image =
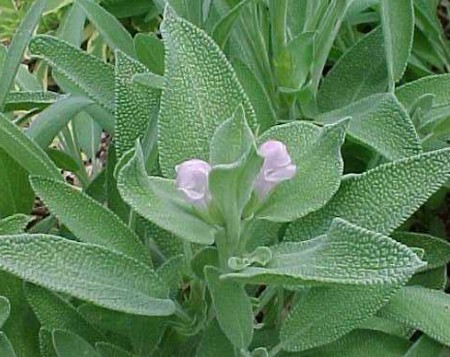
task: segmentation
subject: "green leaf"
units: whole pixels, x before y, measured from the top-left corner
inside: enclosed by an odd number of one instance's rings
[[[30,44],[30,49],[33,54],[42,58],[57,70],[58,74],[75,86],[79,91],[87,96],[113,113],[114,107],[114,74],[113,67],[94,56],[90,55],[78,48],[62,40],[46,35],[40,35],[33,38]]]
[[[436,341],[425,335],[422,335],[414,344],[403,357],[420,357],[439,356],[443,357],[449,354],[450,350],[449,348],[441,344]]]
[[[39,348],[41,355],[41,357],[58,357],[53,346],[53,341],[52,332],[49,330],[44,328],[40,328],[39,333]]]
[[[0,296],[0,328],[3,327],[4,324],[9,317],[10,316],[11,306],[9,301],[6,297],[2,296]]]
[[[50,158],[55,164],[57,167],[63,170],[67,171],[76,172],[80,170],[81,168],[81,164],[74,159],[73,157],[64,151],[52,148],[47,148],[45,151]]]
[[[0,149],[0,218],[12,215],[16,213],[30,214],[34,201],[34,194],[28,182],[28,174],[26,170],[21,167],[17,161],[11,158],[4,150]]]
[[[280,357],[334,357],[338,356],[355,357],[403,357],[405,353],[410,345],[409,341],[382,333],[362,330],[357,330],[345,336],[333,343],[313,350],[297,354],[280,354]]]
[[[406,68],[412,47],[414,32],[414,17],[413,0],[399,0],[395,1],[381,0],[381,9],[380,7],[381,16],[388,71],[392,87],[394,87],[394,83],[401,79]]]
[[[237,76],[254,109],[256,115],[258,126],[258,131],[263,132],[272,126],[276,124],[277,120],[276,114],[272,104],[271,99],[267,93],[263,85],[256,75],[247,64],[235,58],[232,63]]]
[[[389,234],[399,226],[425,202],[450,176],[450,149],[444,149],[407,158],[379,166],[365,173],[358,175],[351,175],[343,180],[337,193],[323,208],[295,222],[289,226],[286,235],[286,240],[305,240],[316,237],[326,232],[334,217],[339,217],[362,227],[384,234]]]
[[[326,112],[341,108],[370,95],[377,93],[384,92],[388,83],[387,79],[386,60],[383,43],[383,35],[381,29],[376,29],[365,36],[340,58],[324,79],[317,96],[317,102],[321,112]]]
[[[407,285],[415,286],[420,286],[432,289],[440,290],[444,290],[447,284],[447,271],[446,266],[442,266],[437,268],[416,273],[413,277],[409,280]]]
[[[212,37],[219,46],[220,48],[224,49],[226,43],[230,37],[232,28],[235,22],[239,17],[241,13],[245,6],[255,0],[242,0],[235,6],[223,17],[222,17],[218,23],[216,23],[212,31]]]
[[[87,243],[96,244],[115,251],[122,253],[139,261],[145,264],[151,264],[149,254],[139,240],[136,234],[132,231],[112,212],[83,193],[64,183],[42,177],[31,176],[30,181],[37,194],[45,203],[49,208],[75,235],[80,240]]]
[[[0,113],[4,108],[6,99],[10,90],[13,85],[16,74],[22,61],[23,54],[27,47],[33,32],[35,28],[38,24],[45,6],[47,0],[37,0],[32,5],[27,12],[21,23],[17,29],[17,31],[10,44],[6,58],[0,72]]]
[[[404,287],[396,294],[392,298],[389,302],[380,312],[381,315],[405,324],[420,330],[432,338],[448,346],[450,345],[450,315],[447,313],[450,305],[450,296],[444,292],[420,287]]]
[[[250,266],[241,271],[228,273],[222,276],[249,283],[264,284],[305,285],[314,285],[326,283],[363,285],[386,284],[392,284],[408,280],[417,270],[425,265],[415,253],[405,246],[384,235],[361,228],[336,217],[326,235],[302,242],[286,242],[271,247],[273,258],[265,267]]]
[[[23,92],[25,91],[21,91],[17,92],[13,91],[8,94],[6,99],[5,106],[5,111],[10,112],[18,110],[22,110],[39,109],[44,108],[54,103],[59,97],[56,93],[51,92],[31,91]]]
[[[24,231],[31,219],[29,216],[21,214],[17,214],[10,216],[0,220],[0,235],[5,235],[21,233]]]
[[[258,140],[259,144],[270,139],[282,141],[286,145],[293,162],[297,167],[297,172],[294,178],[280,184],[265,201],[256,213],[256,217],[273,221],[282,222],[292,221],[324,206],[331,197],[335,194],[339,187],[343,170],[343,162],[340,149],[344,141],[345,134],[349,120],[343,120],[335,124],[326,126],[321,129],[307,122],[297,122],[276,126],[268,130]]]
[[[58,357],[101,357],[101,355],[86,341],[74,333],[64,330],[58,329],[53,331],[52,335],[53,339],[53,344]]]
[[[449,115],[450,111],[450,94],[447,90],[450,84],[450,74],[442,74],[440,75],[434,75],[425,77],[415,81],[410,82],[396,89],[395,93],[400,102],[409,110],[410,110],[415,102],[421,97],[427,94],[431,94],[434,96],[433,105],[429,117],[438,119]]]
[[[151,123],[155,121],[157,117],[159,108],[160,91],[156,89],[142,86],[133,82],[132,79],[134,75],[142,73],[149,73],[143,65],[117,50],[116,55],[115,80],[115,134],[116,132],[115,140],[117,155],[120,158],[125,152],[134,147],[137,138],[142,137]]]
[[[67,124],[71,120],[82,110],[87,106],[93,103],[89,98],[74,96],[69,96],[59,100],[45,109],[32,121],[30,126],[27,130],[27,135],[35,141],[40,147],[45,148],[49,146],[57,135]]]
[[[248,347],[252,339],[253,329],[253,315],[251,302],[243,286],[237,282],[220,280],[220,273],[216,268],[210,267],[205,267],[205,275],[209,290],[212,298],[217,320],[224,333],[234,346],[240,349],[244,349]]]
[[[301,295],[281,327],[280,336],[282,347],[288,351],[300,351],[324,345],[336,340],[359,327],[379,310],[406,280],[399,284],[391,285],[371,285],[367,286],[361,285],[336,286],[312,288]],[[382,333],[370,331],[369,335],[377,335]],[[323,356],[320,354],[312,354],[311,356]],[[336,351],[336,347],[332,346],[332,351]],[[364,355],[355,354],[355,356],[366,356]],[[337,354],[330,354],[331,357]],[[366,340],[361,338],[361,342]],[[351,347],[352,343],[347,348]]]
[[[117,183],[119,191],[122,197],[134,210],[145,218],[164,229],[180,237],[189,241],[201,244],[212,244],[214,241],[214,233],[215,229],[194,215],[191,207],[185,202],[176,189],[173,181],[164,179],[157,177],[148,177],[145,168],[144,160],[142,150],[138,144],[134,155],[128,163],[122,167],[119,173]]]
[[[54,164],[41,148],[39,147],[16,126],[12,123],[5,116],[0,113],[0,148],[10,155],[15,161],[19,162],[21,166],[31,174],[36,174],[57,179],[61,179],[60,172]]]
[[[334,123],[342,118],[351,117],[349,128],[347,133],[351,136],[377,151],[389,160],[394,160],[419,154],[422,151],[420,141],[413,124],[407,112],[393,94],[375,94],[360,100],[345,107],[320,115],[316,118],[319,122],[327,124]]]
[[[152,34],[138,33],[134,38],[134,45],[137,56],[140,62],[144,64],[149,70],[159,75],[164,75],[164,55],[165,51],[164,46],[162,41]]]
[[[38,286],[29,283],[25,283],[25,291],[26,299],[32,308],[34,313],[43,327],[49,330],[58,329],[67,329],[77,334],[92,343],[105,338],[83,318],[71,304],[52,292]]]
[[[424,255],[422,259],[427,262],[426,270],[428,270],[443,266],[450,261],[450,243],[442,239],[430,235],[408,232],[394,232],[391,236],[398,241],[410,247],[416,247],[424,250]]]
[[[15,352],[13,346],[7,336],[2,332],[0,332],[0,355],[3,357],[16,357],[16,353]]]
[[[213,319],[209,324],[206,329],[200,342],[196,353],[196,357],[209,357],[213,356],[218,357],[238,357],[233,346],[230,341],[224,333],[218,323],[216,319]]]
[[[116,18],[100,6],[95,1],[89,0],[75,0],[81,6],[89,20],[98,30],[108,45],[113,50],[120,50],[132,57],[136,56],[133,44],[133,40],[130,34]]]
[[[314,46],[315,32],[306,32],[301,34],[300,34],[294,38],[282,48],[276,59],[274,61],[275,70],[277,74],[278,84],[285,90],[300,90],[306,80],[312,65],[314,53]]]
[[[249,125],[254,128],[256,124],[255,114],[248,99],[242,89],[231,66],[214,41],[201,30],[176,15],[168,5],[161,28],[166,50],[165,85],[161,100],[161,109],[158,120],[160,163],[162,171],[165,176],[170,177],[174,175],[174,166],[190,158],[207,159],[209,152],[209,141],[218,125],[233,115],[236,108],[241,103],[244,107]]]
[[[95,346],[100,355],[104,357],[131,357],[136,356],[123,349],[111,344],[103,342],[98,342]]]
[[[135,260],[98,246],[70,241],[59,237],[46,235],[24,235],[2,236],[0,243],[0,268],[24,279],[52,290],[68,294],[110,309],[139,315],[156,316],[164,316],[172,314],[175,308],[173,302],[167,299],[168,290],[152,269]]]

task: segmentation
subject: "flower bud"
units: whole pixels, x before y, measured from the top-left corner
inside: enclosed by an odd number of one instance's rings
[[[208,187],[208,176],[211,169],[210,165],[206,161],[195,159],[191,159],[180,164],[175,167],[176,173],[176,185],[178,190],[182,192],[187,202],[188,202],[200,208],[206,208],[206,207],[210,200],[210,193]]]
[[[259,147],[258,153],[264,160],[261,170],[256,180],[255,189],[261,199],[264,199],[271,190],[282,181],[291,179],[295,176],[296,170],[296,165],[292,163],[292,161],[286,147],[282,142],[274,140],[268,140]]]

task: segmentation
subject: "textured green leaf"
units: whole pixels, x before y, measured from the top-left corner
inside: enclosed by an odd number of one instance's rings
[[[164,54],[165,52],[163,42],[156,37],[155,35],[151,34],[138,33],[134,38],[134,44],[138,59],[142,63],[151,71],[159,75],[164,75]]]
[[[317,119],[318,121],[326,124],[333,123],[342,118],[351,117],[348,133],[351,136],[376,150],[385,157],[390,160],[394,160],[418,154],[422,152],[420,141],[413,124],[408,114],[404,108],[392,94],[375,94],[342,108],[320,115]]]
[[[136,55],[134,49],[132,36],[129,33],[117,19],[117,18],[101,7],[95,1],[89,0],[76,0],[83,10],[91,23],[95,26],[111,49],[116,50],[118,49],[126,53],[130,56],[135,57]]]
[[[234,346],[240,349],[247,348],[252,340],[253,328],[253,315],[251,302],[243,286],[238,283],[231,281],[220,280],[220,273],[216,268],[210,267],[205,267],[205,273],[206,279],[213,302],[217,320],[224,333]]]
[[[250,69],[248,65],[238,59],[234,59],[232,63],[237,76],[255,111],[258,125],[259,126],[258,131],[263,132],[272,126],[276,124],[277,120],[275,111],[271,102],[271,99],[267,93],[263,85],[254,72]]]
[[[416,247],[424,250],[424,255],[422,259],[427,262],[426,269],[433,269],[447,264],[450,260],[450,243],[442,239],[430,235],[407,232],[394,232],[391,236],[398,241],[410,247]]]
[[[98,246],[70,241],[58,237],[45,235],[24,235],[3,236],[0,242],[0,268],[26,280],[53,290],[69,294],[73,296],[99,305],[107,308],[139,315],[160,316],[171,315],[174,311],[174,303],[167,299],[168,290],[152,269],[135,260]]]
[[[450,305],[450,296],[444,292],[420,287],[404,287],[398,292],[380,312],[381,315],[405,324],[420,330],[432,338],[448,346],[450,345],[450,315],[447,313]]]
[[[32,122],[30,126],[27,130],[27,135],[35,141],[40,147],[44,148],[48,147],[59,132],[66,126],[68,122],[74,118],[76,114],[82,110],[87,106],[93,103],[92,101],[84,97],[71,96],[63,98],[55,102],[40,113]]]
[[[76,87],[79,91],[107,109],[112,112],[114,109],[114,74],[113,67],[94,56],[89,54],[66,42],[57,38],[45,35],[40,35],[33,38],[30,44],[30,49],[33,54],[42,58],[58,71],[62,77]]]
[[[410,54],[412,48],[414,31],[414,17],[413,0],[398,0],[394,1],[386,0],[381,0],[381,15],[384,39],[389,77],[392,82],[396,82],[403,76]]]
[[[41,355],[41,357],[58,357],[53,346],[53,340],[52,333],[50,330],[43,328],[42,327],[39,331],[39,348]]]
[[[57,329],[52,332],[53,342],[54,347],[58,357],[101,357],[101,355],[86,341],[74,333],[68,331]]]
[[[450,112],[450,74],[442,74],[440,75],[436,75],[428,76],[412,82],[410,82],[396,89],[396,95],[400,102],[409,110],[418,99],[424,95],[429,94],[434,95],[433,106],[431,110],[430,117],[435,118],[439,118],[447,116]]]
[[[185,160],[192,158],[207,159],[209,152],[209,141],[218,125],[231,116],[239,104],[243,104],[245,109],[248,122],[252,128],[257,124],[254,112],[248,99],[245,95],[230,64],[213,40],[207,36],[204,32],[176,15],[170,7],[167,7],[161,29],[166,49],[165,85],[161,100],[161,109],[158,120],[160,163],[163,174],[169,177],[174,175],[174,166]]]
[[[3,357],[16,357],[16,352],[15,354],[14,348],[7,336],[2,332],[0,332],[0,355]]]
[[[214,227],[207,224],[199,218],[193,215],[192,208],[185,202],[176,189],[173,181],[155,177],[148,177],[145,169],[143,155],[141,148],[137,146],[136,151],[132,159],[120,170],[117,183],[119,191],[124,199],[134,210],[145,218],[164,229],[182,238],[192,242],[203,244],[212,244],[214,241]]]
[[[83,193],[64,183],[41,177],[32,176],[30,180],[34,189],[38,195],[55,215],[73,232],[78,239],[84,242],[99,245],[116,251],[124,254],[146,264],[150,264],[150,258],[148,253],[135,233],[128,228],[116,215]]]
[[[30,214],[34,201],[34,194],[28,182],[28,174],[26,170],[21,167],[17,161],[11,158],[4,150],[0,149],[0,218],[12,215],[16,213]]]
[[[357,330],[343,337],[334,343],[302,353],[294,354],[280,354],[280,357],[334,357],[338,356],[353,357],[403,357],[405,353],[410,345],[409,341],[393,336],[388,335],[380,332],[374,332],[361,330]]]
[[[308,292],[302,294],[281,327],[280,337],[283,348],[289,351],[301,351],[323,345],[334,341],[360,326],[378,311],[398,289],[402,284],[396,285],[381,285],[357,286],[353,285],[310,288]],[[370,334],[380,334],[371,330]]]
[[[77,334],[92,343],[100,340],[104,337],[85,320],[70,303],[64,300],[57,295],[41,287],[28,283],[25,286],[25,294],[28,302],[32,308],[34,313],[43,327],[49,330],[58,329],[67,329]]]
[[[25,229],[31,219],[29,216],[21,214],[17,214],[10,216],[0,220],[0,235],[4,235],[22,233]]]
[[[156,89],[142,86],[133,82],[132,79],[134,75],[142,73],[149,73],[143,65],[117,50],[116,55],[115,80],[115,109],[115,134],[116,132],[115,143],[118,157],[120,158],[126,151],[133,148],[137,139],[143,136],[151,122],[156,120],[158,114],[159,106],[160,91]]]
[[[307,122],[296,122],[274,127],[267,131],[258,140],[259,144],[270,139],[282,141],[286,145],[293,162],[297,167],[297,172],[294,178],[279,185],[256,212],[256,217],[273,221],[284,222],[294,220],[322,207],[336,192],[339,187],[343,170],[343,162],[340,151],[348,124],[348,120],[343,120],[335,124],[326,126],[322,129]]]
[[[3,111],[6,99],[11,88],[14,82],[15,77],[21,63],[24,52],[27,47],[33,32],[35,28],[38,24],[46,3],[46,0],[36,0],[28,10],[17,30],[10,44],[8,52],[0,72],[0,112]]]
[[[50,177],[57,179],[62,179],[58,169],[41,148],[40,148],[16,126],[0,113],[0,147],[22,166],[26,170],[31,174],[35,174]]]
[[[435,356],[444,357],[450,353],[450,349],[447,347],[432,339],[425,335],[422,335],[414,344],[403,357],[426,357]]]
[[[285,285],[327,283],[363,285],[382,284],[394,284],[408,279],[421,267],[425,265],[414,252],[405,246],[384,235],[361,228],[337,218],[333,221],[327,234],[310,240],[296,243],[288,242],[271,247],[273,258],[265,267],[248,267],[238,272],[226,273],[224,277],[242,280],[246,282],[266,284],[281,284]]]
[[[384,318],[375,315],[363,323],[359,328],[361,329],[365,329],[377,331],[404,338],[409,338],[414,333],[414,329],[404,324]]]
[[[318,105],[321,112],[328,112],[348,105],[367,96],[385,91],[387,84],[387,77],[386,60],[383,43],[383,35],[381,29],[376,29],[367,35],[358,42],[345,54],[340,59],[329,72],[323,81],[317,96]]]
[[[18,92],[13,91],[8,94],[6,99],[5,106],[5,111],[8,112],[18,110],[28,110],[36,108],[44,108],[53,103],[57,100],[59,96],[52,92],[42,92],[38,91]]]
[[[399,226],[425,202],[450,176],[450,150],[444,149],[415,156],[379,166],[361,175],[352,175],[343,180],[338,191],[325,207],[295,222],[289,226],[286,237],[287,240],[306,240],[324,234],[334,217],[339,217],[362,227],[385,234],[389,234]]]
[[[238,357],[233,346],[218,324],[217,320],[212,320],[206,329],[200,342],[196,353],[196,357],[209,357],[213,356],[218,357]]]
[[[444,290],[447,284],[447,270],[445,265],[440,267],[425,271],[416,273],[413,277],[409,280],[407,285],[415,286],[420,286],[432,289],[440,290]]]

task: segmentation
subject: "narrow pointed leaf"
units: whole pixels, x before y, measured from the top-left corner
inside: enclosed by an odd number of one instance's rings
[[[84,242],[99,245],[124,254],[146,264],[150,264],[150,258],[144,247],[135,233],[128,228],[115,214],[83,193],[64,183],[41,177],[32,176],[30,180],[34,189],[38,195],[55,215],[73,232],[78,239]]]
[[[17,110],[28,110],[36,108],[40,109],[48,106],[52,104],[57,100],[59,96],[55,93],[51,92],[31,91],[10,91],[6,99],[5,106],[5,111],[9,112]]]
[[[35,174],[58,179],[62,179],[58,169],[44,151],[39,147],[8,119],[0,113],[0,147],[10,155],[14,159],[26,170],[31,174]]]
[[[253,328],[253,314],[250,299],[245,291],[243,286],[236,282],[221,280],[220,273],[216,268],[210,267],[205,267],[205,273],[206,279],[213,302],[218,322],[224,333],[233,344],[236,347],[240,349],[247,348],[252,340]]]
[[[117,183],[119,191],[122,197],[134,210],[145,218],[162,228],[182,238],[192,242],[203,244],[212,244],[214,241],[214,228],[203,221],[192,213],[192,209],[188,204],[184,202],[180,194],[176,189],[173,181],[155,177],[149,177],[146,173],[143,154],[139,145],[137,147],[134,155],[128,163],[120,170]]]
[[[62,40],[46,35],[40,35],[33,38],[30,44],[30,49],[33,54],[42,58],[57,70],[58,74],[68,81],[84,94],[105,108],[112,112],[114,109],[114,71],[112,66],[72,45]]]
[[[295,222],[287,229],[287,240],[306,240],[325,233],[334,217],[339,217],[362,227],[385,234],[389,234],[399,226],[423,204],[450,176],[450,149],[444,149],[407,158],[379,166],[365,173],[348,177],[344,180],[335,196],[321,209]]]
[[[52,331],[53,345],[55,349],[56,353],[58,357],[77,357],[81,356],[86,357],[101,357],[101,355],[86,341],[79,336],[72,332],[60,329]]]
[[[71,241],[58,237],[46,235],[23,235],[3,236],[0,242],[0,268],[23,279],[53,290],[71,295],[78,298],[107,308],[132,314],[152,316],[165,316],[173,313],[175,307],[173,302],[167,298],[168,289],[152,269],[130,258],[98,246]]]
[[[28,45],[35,28],[38,24],[46,4],[46,0],[37,0],[31,6],[17,29],[16,33],[11,42],[4,62],[0,69],[0,112],[3,111],[8,94],[14,82],[15,77],[23,58],[23,55]]]

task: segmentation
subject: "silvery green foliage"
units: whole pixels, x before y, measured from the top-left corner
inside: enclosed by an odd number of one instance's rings
[[[0,47],[0,213],[0,356],[188,357],[363,356],[432,356],[447,353],[450,345],[449,296],[443,291],[446,285],[446,265],[450,260],[450,243],[430,233],[411,233],[414,215],[427,216],[447,187],[450,176],[450,150],[447,146],[450,100],[448,75],[429,76],[397,86],[446,58],[434,17],[437,1],[281,0],[207,0],[103,1],[77,0],[65,7],[61,25],[56,33],[31,36],[39,13],[57,11],[53,3],[38,0],[26,15],[8,51]],[[112,137],[104,169],[95,158],[100,143],[100,128]],[[35,194],[50,213],[37,223],[29,217]],[[35,76],[19,66],[26,46],[37,61]],[[42,87],[42,68],[52,68],[52,80],[63,93],[56,94]],[[419,45],[423,31],[429,35],[433,54],[425,56]],[[60,169],[73,172],[80,185],[68,185],[63,179]],[[25,130],[20,125],[37,111],[41,112]],[[361,34],[355,26],[364,22],[372,31]],[[17,119],[14,111],[32,110]],[[84,168],[86,157],[92,165],[91,173]],[[143,28],[155,33],[129,34]],[[419,331],[423,335],[413,343],[410,338]],[[63,147],[59,150],[49,147],[53,142]],[[333,67],[323,75],[327,63]]]

